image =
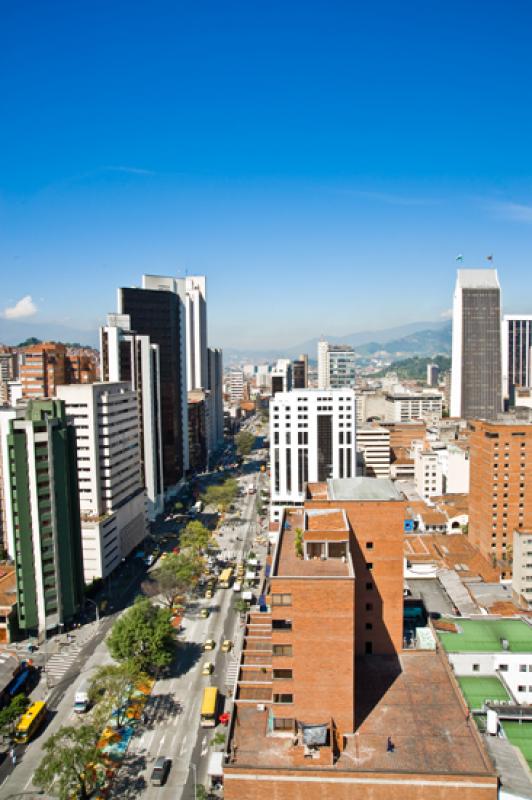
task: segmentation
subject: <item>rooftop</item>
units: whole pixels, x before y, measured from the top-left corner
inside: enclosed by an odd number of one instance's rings
[[[15,567],[10,565],[0,565],[0,607],[7,607],[11,608],[17,602],[16,587],[16,582]]]
[[[317,557],[304,559],[298,556],[296,550],[296,530],[299,529],[303,531],[305,527],[304,520],[305,512],[300,508],[286,510],[282,523],[273,566],[272,575],[278,577],[315,577],[319,578],[330,577],[354,577],[350,556],[345,560],[338,558],[332,558],[322,559]],[[324,533],[320,540],[325,541],[338,538]],[[341,538],[345,543],[347,536],[342,532]],[[334,511],[334,517],[342,512]],[[318,540],[318,536],[313,536],[312,540]]]
[[[440,567],[457,571],[461,578],[481,577],[488,582],[499,582],[499,573],[485,557],[472,546],[466,535],[459,532],[451,535],[443,534],[405,534],[405,542],[404,555],[412,565],[432,563]]]
[[[499,289],[500,287],[497,274],[497,270],[493,269],[459,269],[457,275],[457,287],[464,289]]]
[[[402,653],[399,659],[401,671],[397,675],[398,661],[394,658],[373,656],[357,660],[357,713],[359,721],[357,735],[349,738],[347,747],[331,769],[346,772],[396,772],[492,775],[492,771],[473,726],[467,719],[466,710],[439,653]],[[296,767],[311,770],[324,768],[320,761],[301,764],[299,749],[294,747],[290,738],[268,736],[268,710],[260,711],[255,707],[238,705],[232,745],[237,749],[230,767],[287,769]],[[396,751],[388,753],[386,748],[387,736],[392,736]]]
[[[508,651],[516,653],[532,653],[532,626],[520,619],[484,619],[478,620],[461,619],[454,620],[459,632],[455,633],[438,631],[438,635],[444,648],[448,652],[505,652],[501,642],[505,639],[508,643]]]
[[[344,511],[337,509],[306,509],[304,515],[305,531],[312,532],[317,531],[322,532],[339,531],[349,533],[350,528]]]
[[[501,682],[497,676],[464,676],[462,677],[457,677],[458,682],[470,709],[481,709],[487,700],[495,700],[506,701],[511,699],[509,693]]]
[[[328,499],[339,501],[401,501],[405,498],[397,489],[394,483],[390,479],[363,477],[356,477],[354,478],[332,479],[327,480]]]

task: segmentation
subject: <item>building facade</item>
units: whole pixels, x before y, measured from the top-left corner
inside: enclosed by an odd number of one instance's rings
[[[208,358],[208,385],[209,393],[208,397],[209,421],[209,428],[208,432],[209,440],[209,452],[213,452],[220,448],[223,444],[224,438],[224,416],[223,393],[223,354],[221,349],[217,348],[208,348],[207,356]]]
[[[355,408],[355,397],[352,389],[326,391],[314,390],[296,390],[275,395],[270,402],[271,513],[274,520],[279,518],[282,507],[288,504],[301,504],[304,500],[306,483],[326,480],[330,478],[354,477],[356,473]]]
[[[20,358],[20,364],[19,373],[23,397],[30,399],[47,398],[55,396],[56,386],[66,384],[66,348],[64,344],[49,342],[37,344],[24,348]]]
[[[440,370],[438,364],[427,364],[427,371],[426,382],[429,387],[436,387],[438,386]]]
[[[227,384],[227,391],[231,403],[235,404],[244,399],[244,374],[242,370],[233,369],[228,373]]]
[[[298,359],[292,362],[292,384],[294,389],[301,389],[308,388],[308,356],[305,354],[301,354]]]
[[[437,452],[433,451],[429,446],[416,448],[414,455],[414,480],[417,493],[425,500],[435,496],[439,496],[443,494],[443,472],[441,463]]]
[[[330,389],[343,388],[353,388],[355,384],[356,372],[356,355],[352,347],[348,345],[333,345],[321,339],[318,345],[318,388]]]
[[[10,493],[17,581],[18,619],[21,630],[42,632],[64,625],[80,611],[83,600],[83,568],[75,440],[73,430],[67,423],[64,405],[60,400],[34,400],[11,421],[7,439],[9,467],[7,480]]]
[[[64,401],[66,417],[75,434],[77,453],[77,465],[81,518],[84,572],[85,582],[108,576],[121,562],[147,535],[147,521],[146,500],[140,456],[140,432],[137,393],[131,389],[130,384],[124,382],[58,387],[58,397]]]
[[[206,276],[186,276],[185,283],[186,325],[187,367],[187,387],[188,391],[199,389],[205,390],[208,384],[207,327]]]
[[[367,424],[363,426],[357,426],[356,437],[356,448],[362,459],[364,476],[369,477],[386,478],[390,478],[391,449],[390,451],[390,433],[388,429],[382,427],[377,424]]]
[[[452,342],[452,365],[450,413],[452,417],[494,419],[502,409],[501,325],[501,293],[496,269],[467,269],[458,271],[453,303]]]
[[[161,384],[160,349],[158,345],[152,343],[148,335],[140,335],[131,331],[131,322],[128,315],[110,314],[107,320],[108,324],[100,329],[101,381],[114,383],[126,381],[136,393],[139,412],[140,432],[140,455],[147,500],[148,516],[152,521],[164,510],[163,459],[162,424],[161,419]]]
[[[206,393],[201,390],[188,391],[188,418],[189,438],[189,464],[192,471],[198,473],[205,471],[208,465],[208,432],[210,425],[207,403]]]
[[[469,539],[487,558],[510,561],[514,530],[531,530],[532,524],[532,423],[507,416],[496,422],[475,420],[470,423],[470,485],[469,508]]]
[[[503,383],[503,395],[511,406],[515,405],[515,388],[532,388],[532,365],[531,361],[532,349],[532,315],[504,315],[502,323],[502,361]]]
[[[122,288],[118,290],[118,314],[127,314],[130,318],[131,329],[140,335],[149,336],[151,344],[158,345],[160,362],[162,456],[163,464],[163,482],[165,495],[172,495],[183,480],[188,467],[188,410],[187,401],[185,289],[184,280],[165,276],[143,275],[141,288]]]

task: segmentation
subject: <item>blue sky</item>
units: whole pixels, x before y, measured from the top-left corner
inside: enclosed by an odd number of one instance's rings
[[[465,267],[486,266],[485,256],[492,253],[502,282],[505,311],[532,312],[532,61],[529,50],[532,27],[530,2],[333,2],[203,2],[112,0],[4,0],[0,13],[0,309],[12,308],[24,297],[20,320],[36,324],[44,319],[93,330],[115,306],[116,286],[139,284],[141,272],[208,274],[210,343],[253,348],[295,344],[315,335],[345,333],[440,317],[450,308],[457,254],[463,253]]]

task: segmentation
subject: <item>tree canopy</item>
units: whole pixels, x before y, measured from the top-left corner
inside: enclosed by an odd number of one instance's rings
[[[100,732],[95,726],[87,723],[78,726],[62,727],[43,743],[44,756],[33,777],[33,783],[62,800],[69,800],[74,797],[84,800],[89,797],[95,785],[97,774],[97,766],[103,762],[104,758],[102,751],[96,747]]]
[[[193,520],[186,525],[181,534],[179,540],[181,548],[188,552],[189,557],[198,557],[201,552],[206,550],[209,546],[214,544],[211,531],[199,521]]]
[[[18,694],[11,700],[9,704],[0,710],[0,734],[5,737],[13,738],[16,725],[20,717],[25,711],[29,704],[28,698],[23,694]]]
[[[250,454],[254,446],[255,442],[255,435],[247,431],[240,431],[235,437],[235,442],[238,453],[242,456],[246,456]]]
[[[96,704],[100,711],[95,716],[103,721],[113,714],[116,720],[117,727],[121,727],[126,720],[127,711],[136,688],[140,682],[146,681],[148,676],[132,661],[124,661],[123,663],[103,665],[98,668],[91,680],[89,694],[92,703]]]
[[[231,478],[224,481],[222,484],[209,486],[205,491],[202,496],[205,505],[212,505],[220,511],[225,512],[234,500],[238,492],[238,484],[236,480]]]
[[[145,597],[137,597],[134,603],[115,623],[107,640],[107,645],[112,656],[116,661],[123,662],[132,661],[138,668],[151,674],[168,665],[172,660],[175,644],[175,630],[171,624],[171,614],[169,610],[155,606]]]
[[[201,574],[203,565],[200,557],[193,551],[167,555],[153,572],[152,577],[158,593],[166,606],[171,607],[180,596],[188,594],[195,586]]]

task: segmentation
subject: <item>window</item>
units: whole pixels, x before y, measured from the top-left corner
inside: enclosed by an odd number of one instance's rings
[[[292,644],[274,644],[272,650],[273,656],[277,656],[290,657],[293,655]]]
[[[371,562],[366,562],[366,566],[368,570],[372,570],[373,568],[373,563]]]
[[[366,641],[365,644],[365,654],[368,655],[372,654],[373,650],[372,641]]]
[[[365,546],[366,546],[367,549],[373,549],[373,543],[372,541],[368,541]]]
[[[526,692],[526,686],[520,685],[518,687],[518,692]]]
[[[293,703],[293,694],[277,694],[273,693],[273,704],[289,704]]]
[[[503,672],[507,672],[508,670],[508,664],[500,664],[499,667],[499,671]]]
[[[272,630],[292,630],[292,621],[284,619],[272,619]]]
[[[273,679],[292,679],[293,675],[292,669],[273,669]]]
[[[480,664],[476,663],[472,665],[472,670],[475,672],[479,672],[480,670]]]
[[[366,603],[365,606],[365,610],[368,611],[372,611],[373,609],[373,603]]]
[[[527,666],[525,664],[521,664],[520,666],[519,664],[519,671],[522,672],[526,672],[527,670]]]
[[[274,718],[273,722],[273,726],[274,730],[294,730],[295,725],[294,724],[294,720],[289,718]]]
[[[373,590],[373,583],[371,582],[367,582],[365,586],[366,590],[369,591]]]
[[[365,629],[368,630],[372,630],[373,628],[373,624],[369,622],[366,622],[365,625]]]
[[[292,606],[292,594],[279,593],[277,594],[272,594],[272,606]]]

